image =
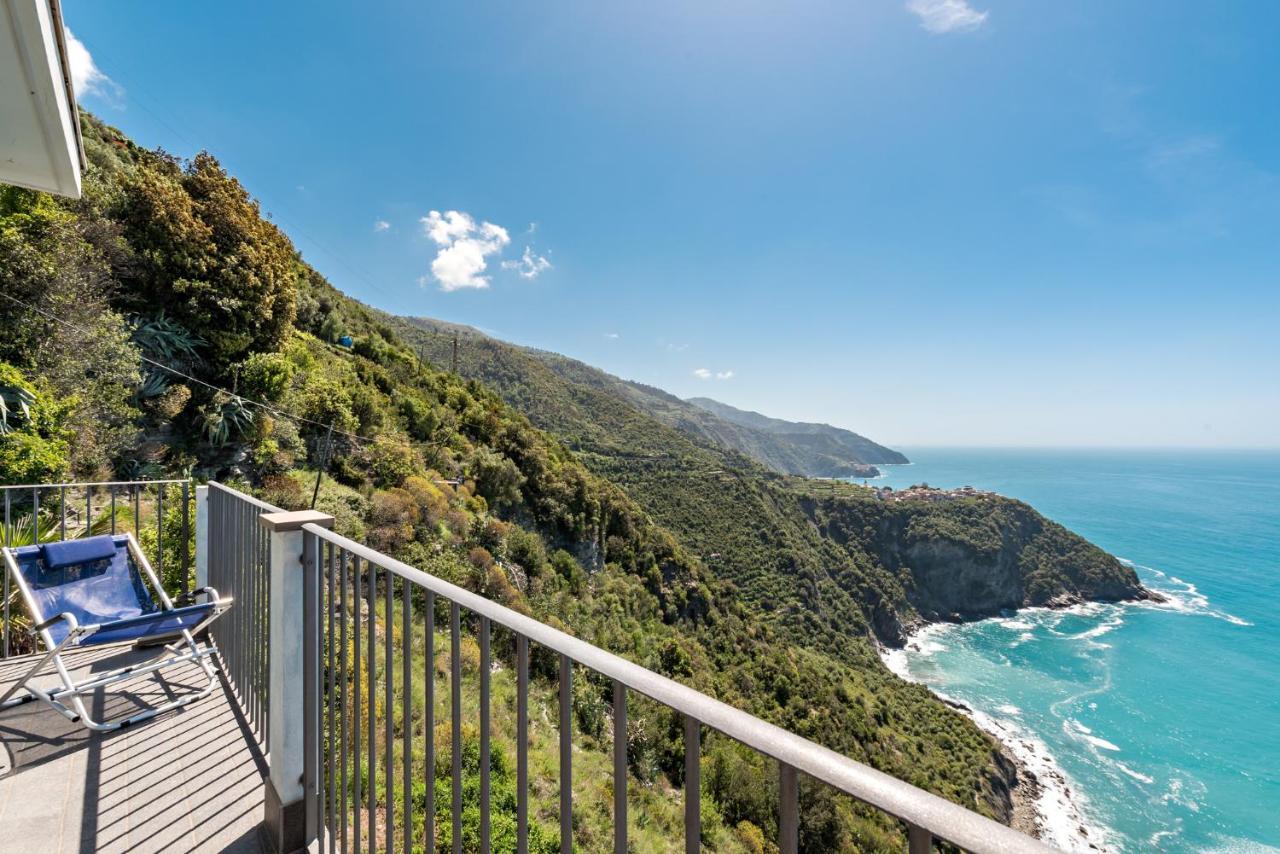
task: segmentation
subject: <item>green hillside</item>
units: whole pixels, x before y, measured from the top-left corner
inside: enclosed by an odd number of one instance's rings
[[[966,806],[1007,820],[1013,772],[987,736],[920,686],[904,683],[882,667],[874,639],[897,640],[906,624],[945,611],[945,565],[929,565],[926,553],[964,553],[970,574],[998,567],[1025,602],[1141,594],[1132,572],[1022,504],[1002,500],[888,508],[855,487],[844,489],[777,474],[742,454],[669,425],[590,372],[489,339],[468,339],[453,376],[441,334],[369,308],[341,294],[313,270],[210,154],[186,162],[143,149],[86,114],[82,123],[88,159],[84,198],[73,202],[0,186],[0,291],[21,301],[0,300],[0,392],[28,406],[8,408],[0,440],[0,481],[11,482],[191,474],[235,482],[284,507],[306,506],[328,424],[337,431],[320,500],[343,532],[413,565],[500,601]],[[704,747],[707,844],[715,850],[765,850],[776,829],[774,770],[748,752],[710,735]],[[802,786],[802,844],[809,851],[902,849],[905,839],[897,824],[808,782]],[[638,703],[628,747],[635,784],[651,794],[682,785],[681,723],[666,711]],[[584,673],[573,703],[583,750],[607,760],[610,686]],[[589,851],[609,817],[584,811],[577,842]],[[608,778],[584,778],[587,800],[607,804]],[[667,801],[655,796],[636,803],[660,821]],[[143,355],[178,369],[195,381],[147,365]]]
[[[415,338],[424,353],[441,364],[451,364],[454,336],[459,339],[459,370],[465,374],[501,384],[502,376],[494,373],[519,363],[527,373],[529,362],[524,356],[543,362],[554,374],[571,383],[611,395],[669,427],[677,429],[698,442],[740,452],[779,473],[821,477],[873,477],[879,474],[873,463],[907,463],[906,457],[849,431],[824,425],[786,422],[735,409],[704,398],[685,401],[658,388],[620,378],[559,354],[494,341],[476,329],[423,317],[405,319],[430,335]]]

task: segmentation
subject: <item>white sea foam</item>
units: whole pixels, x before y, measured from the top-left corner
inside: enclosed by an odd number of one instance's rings
[[[1114,762],[1115,766],[1124,773],[1140,782],[1150,785],[1155,782],[1154,778],[1148,775],[1142,773],[1120,762]]]
[[[1280,852],[1279,848],[1252,840],[1239,837],[1233,837],[1218,835],[1216,844],[1212,847],[1204,849],[1206,854],[1276,854]]]
[[[1026,631],[1036,628],[1033,624],[1024,619],[1016,618],[1000,618],[993,621],[997,624],[1007,629],[1018,631]]]
[[[1034,807],[1042,841],[1067,852],[1104,852],[1109,849],[1111,834],[1107,828],[1086,820],[1087,798],[1061,767],[1044,742],[1014,719],[1021,714],[1021,709],[1011,704],[1000,705],[996,710],[1001,716],[989,714],[963,703],[961,709],[982,729],[1006,746],[1024,769],[1034,776],[1040,788]],[[910,655],[930,655],[925,650],[941,645],[937,638],[956,627],[946,624],[932,624],[914,632],[902,649],[880,649],[887,668],[902,678],[919,682],[910,673]],[[931,687],[940,699],[954,703],[962,702]]]
[[[1063,722],[1063,731],[1073,738],[1099,749],[1118,753],[1122,748],[1112,742],[1092,734],[1092,730],[1075,719],[1068,719]]]
[[[1195,584],[1151,567],[1138,564],[1128,559],[1120,558],[1121,562],[1148,576],[1148,586],[1163,596],[1165,601],[1132,603],[1133,607],[1197,614],[1223,620],[1233,625],[1244,627],[1252,627],[1253,623],[1235,615],[1213,608],[1208,597],[1200,591]]]

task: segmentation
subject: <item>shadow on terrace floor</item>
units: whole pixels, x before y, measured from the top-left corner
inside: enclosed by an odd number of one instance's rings
[[[133,727],[110,733],[92,733],[36,700],[0,713],[0,854],[11,852],[254,852],[264,851],[259,835],[263,809],[262,782],[266,769],[262,751],[224,681],[208,697]],[[195,664],[165,670],[163,678],[145,676],[99,689],[86,697],[86,705],[95,719],[124,717],[147,705],[202,687],[206,678]],[[135,651],[120,646],[86,650],[65,657],[75,676],[151,659],[164,650]],[[33,656],[0,660],[0,694],[34,663]]]

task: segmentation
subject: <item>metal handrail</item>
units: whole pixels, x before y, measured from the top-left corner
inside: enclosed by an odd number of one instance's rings
[[[215,489],[224,492],[237,499],[252,505],[267,513],[274,513],[285,512],[283,509],[228,486],[218,482],[210,481],[208,485],[211,489]]]
[[[270,646],[268,629],[270,592],[268,565],[268,541],[258,522],[259,514],[281,512],[280,508],[217,482],[210,482],[207,510],[210,527],[208,539],[203,545],[207,550],[209,584],[236,601],[228,616],[212,625],[210,631],[217,642],[223,671],[228,675],[250,726],[265,742],[269,734],[267,707]]]
[[[930,850],[930,835],[979,854],[1053,851],[1050,847],[993,820],[846,757],[820,745],[453,584],[433,576],[315,524],[303,525],[304,532],[416,585],[540,645],[656,701],[781,763],[786,787],[794,798],[794,771],[800,771],[908,824],[911,852]]]
[[[0,484],[0,490],[19,489],[36,489],[59,488],[139,486],[185,483],[191,482],[190,478],[176,479],[140,480],[91,482],[41,483],[37,484]]]

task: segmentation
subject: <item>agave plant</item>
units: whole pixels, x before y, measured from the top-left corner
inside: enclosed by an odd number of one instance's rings
[[[201,408],[201,429],[207,441],[216,447],[220,447],[226,444],[234,437],[247,432],[254,422],[254,413],[249,403],[237,395],[219,392],[210,403]]]
[[[197,348],[206,343],[203,339],[192,333],[176,322],[166,317],[163,310],[153,318],[133,317],[132,339],[147,355],[168,364],[188,365],[198,358]]]
[[[30,408],[35,402],[34,395],[26,389],[18,386],[8,385],[0,385],[0,435],[5,435],[17,428],[10,420],[12,415],[15,421],[18,417],[25,419],[30,419]]]
[[[206,342],[166,316],[163,311],[152,318],[132,317],[132,340],[149,357],[172,367],[185,370],[198,359],[197,349]],[[143,380],[134,394],[139,401],[153,399],[165,394],[170,385],[169,375],[163,369],[151,368],[144,373]]]

